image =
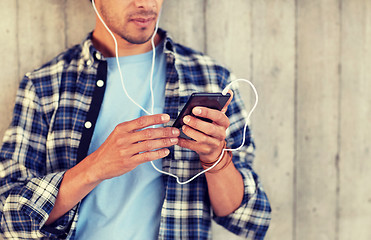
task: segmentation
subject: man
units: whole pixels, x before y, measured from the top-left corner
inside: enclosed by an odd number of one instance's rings
[[[247,134],[245,146],[238,152],[223,155],[220,163],[208,172],[185,185],[178,184],[174,178],[157,172],[150,165],[151,160],[159,168],[178,176],[185,181],[213,163],[219,158],[225,145],[230,148],[237,148],[242,141],[245,111],[237,91],[222,111],[199,107],[193,109],[193,115],[210,119],[212,124],[189,115],[184,118],[185,126],[181,130],[193,140],[180,138],[178,129],[170,127],[191,92],[220,92],[231,79],[230,73],[207,57],[190,49],[174,43],[162,29],[154,36],[157,54],[153,84],[153,90],[149,90],[149,75],[151,63],[151,39],[163,0],[95,0],[97,10],[118,41],[119,64],[123,70],[124,80],[120,82],[120,74],[115,58],[115,44],[101,21],[97,18],[95,30],[81,44],[70,49],[39,69],[25,76],[18,91],[12,124],[5,135],[0,157],[1,235],[7,239],[204,239],[210,238],[211,217],[231,232],[254,239],[264,239],[270,220],[270,206],[257,176],[252,170],[253,144],[250,134]],[[155,114],[147,115],[129,99],[131,95],[143,107],[149,109],[151,105],[151,92],[153,92]]]

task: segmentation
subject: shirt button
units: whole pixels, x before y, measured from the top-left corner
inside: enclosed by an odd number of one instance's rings
[[[102,59],[100,54],[97,52],[96,51],[95,56],[97,60],[101,60]]]
[[[96,83],[97,86],[99,87],[103,87],[104,85],[104,81],[102,80],[98,80]]]
[[[87,60],[86,64],[89,66],[93,65],[92,64],[92,61],[91,60]]]
[[[85,122],[85,126],[84,124],[85,128],[90,129],[92,127],[92,123],[89,121]]]

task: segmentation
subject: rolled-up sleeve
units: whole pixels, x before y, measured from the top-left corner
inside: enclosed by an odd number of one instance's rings
[[[51,173],[47,173],[46,152],[46,143],[49,126],[49,123],[42,109],[38,95],[31,80],[26,76],[22,81],[18,90],[14,110],[12,123],[4,135],[3,144],[0,153],[0,215],[1,219],[0,238],[11,239],[39,239],[45,237],[52,239],[58,239],[68,231],[69,226],[73,219],[76,210],[72,209],[60,219],[53,226],[43,227],[53,207],[58,194],[59,187],[64,175],[64,171]]]
[[[246,128],[245,142],[244,146],[238,151],[233,151],[233,162],[235,166],[242,175],[244,184],[244,195],[243,200],[239,208],[229,215],[224,217],[219,217],[214,214],[214,220],[219,224],[223,226],[230,231],[238,235],[246,237],[250,239],[263,239],[268,229],[271,218],[271,209],[269,201],[258,176],[254,171],[252,167],[253,163],[255,146],[251,134],[249,127]],[[238,148],[241,144],[244,136],[242,130],[246,122],[247,116],[244,105],[236,87],[234,89],[234,99],[229,106],[227,113],[230,120],[231,124],[228,130],[228,136],[227,140],[229,148]]]

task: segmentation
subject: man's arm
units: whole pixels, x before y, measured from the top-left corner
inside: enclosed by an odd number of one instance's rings
[[[226,151],[223,158],[210,172],[205,172],[208,188],[210,201],[215,214],[214,218],[216,222],[222,225],[233,233],[253,239],[264,239],[267,230],[270,222],[270,214],[271,210],[269,202],[258,177],[252,168],[253,157],[253,145],[249,130],[246,134],[246,141],[244,146],[238,151],[233,153],[233,161],[229,163],[230,159]],[[189,115],[189,122],[185,118],[186,125],[182,131],[196,141],[190,140],[180,139],[178,145],[196,151],[199,155],[202,164],[205,169],[211,164],[203,164],[215,162],[223,149],[226,136],[225,130],[229,127],[229,119],[226,115],[226,108],[221,111],[204,108],[196,108],[192,110],[194,115],[211,119],[214,123],[208,123]],[[232,143],[234,148],[238,147],[242,138],[242,127],[243,106],[241,99],[237,96],[238,100],[231,103],[231,110],[228,115],[232,119],[230,129],[229,138],[228,142]]]
[[[5,133],[3,145],[0,152],[0,239],[39,239],[43,237],[57,238],[61,235],[66,233],[76,213],[76,209],[72,203],[76,199],[66,203],[58,200],[65,209],[53,216],[63,216],[47,229],[43,227],[51,212],[59,195],[67,196],[68,192],[64,180],[73,179],[69,186],[73,191],[82,190],[80,198],[95,186],[89,180],[89,175],[74,170],[67,173],[58,159],[53,159],[54,162],[46,162],[47,152],[46,148],[49,124],[41,105],[33,82],[26,76],[21,83],[17,95],[11,127]],[[139,140],[136,146],[140,150],[146,151],[146,146],[150,149],[156,146],[147,145]],[[153,133],[153,129],[141,131],[149,139]],[[47,172],[46,164],[54,165],[54,173]],[[97,170],[106,169],[106,166],[93,169],[94,173],[101,173]],[[146,154],[137,156],[137,160],[141,161],[140,157],[152,158]],[[164,132],[159,138],[167,139]],[[80,184],[84,185],[85,189],[76,187]],[[143,121],[139,120],[140,124],[146,125]],[[160,146],[166,145],[164,141]],[[167,122],[166,119],[160,122]]]
[[[212,123],[206,122],[191,116],[187,116],[182,120],[185,124],[182,129],[185,134],[195,140],[180,139],[178,145],[195,151],[199,154],[201,162],[206,163],[215,162],[222,153],[223,148],[225,145],[226,131],[229,126],[229,120],[225,113],[233,97],[233,92],[229,91],[231,96],[224,108],[220,111],[203,107],[195,107],[192,111],[195,116],[211,119]],[[230,214],[240,206],[244,195],[244,187],[243,180],[241,175],[234,166],[233,163],[224,168],[223,166],[228,159],[228,155],[226,152],[218,165],[214,167],[210,173],[206,172],[206,175],[210,200],[215,214],[219,216],[225,216]]]
[[[49,124],[48,119],[45,115],[33,81],[26,75],[21,82],[17,94],[11,125],[5,133],[2,147],[0,153],[0,214],[1,220],[0,239],[29,239],[40,238],[44,236],[41,232],[39,227],[42,223],[50,210],[58,192],[58,187],[63,177],[64,172],[60,169],[56,169],[53,173],[47,172],[46,165],[46,161],[47,151],[46,147]],[[73,214],[71,210],[71,214],[66,218],[72,218]]]

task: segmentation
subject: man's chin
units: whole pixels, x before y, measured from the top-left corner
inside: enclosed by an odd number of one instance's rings
[[[154,33],[154,30],[148,31],[148,28],[143,28],[136,31],[135,32],[137,33],[131,34],[123,34],[122,33],[121,38],[132,44],[138,44],[138,45],[146,43],[151,40],[152,37]]]

